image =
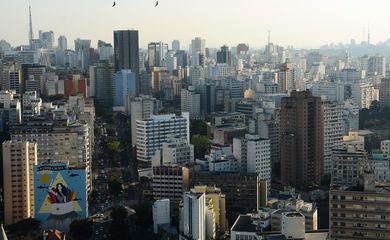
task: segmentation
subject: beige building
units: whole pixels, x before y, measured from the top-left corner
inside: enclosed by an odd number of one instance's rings
[[[70,166],[80,167],[81,166],[86,166],[87,182],[87,188],[89,193],[92,187],[91,160],[89,125],[82,121],[71,123],[66,122],[68,121],[43,121],[35,120],[14,127],[10,130],[11,136],[11,140],[16,141],[25,141],[37,143],[39,164],[40,163],[51,161],[52,162],[69,162]]]
[[[365,147],[365,141],[364,137],[359,135],[359,131],[357,130],[350,130],[348,134],[348,136],[343,136],[343,147],[344,149],[353,148],[357,150],[365,150],[364,145]]]
[[[333,186],[330,192],[330,232],[332,240],[357,239],[390,239],[390,184],[385,182],[380,184],[375,182],[373,174],[366,174],[357,185],[347,186]]]
[[[35,143],[10,141],[3,142],[3,170],[4,190],[3,188],[4,196],[4,221],[5,225],[9,225],[30,217],[34,217],[34,165],[37,164],[37,144]]]
[[[194,186],[193,192],[200,193],[205,193],[206,200],[205,203],[213,213],[213,219],[212,223],[208,227],[208,236],[210,236],[214,239],[218,235],[223,235],[228,229],[226,215],[226,202],[225,195],[221,193],[221,189],[216,187],[206,186],[207,185],[199,186]]]

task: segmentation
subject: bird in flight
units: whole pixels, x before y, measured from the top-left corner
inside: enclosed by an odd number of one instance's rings
[[[156,3],[154,7],[157,7],[159,3],[157,0]]]
[[[113,8],[116,4],[116,3],[115,0],[112,6]]]

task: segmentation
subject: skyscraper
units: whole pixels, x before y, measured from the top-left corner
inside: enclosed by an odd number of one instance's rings
[[[129,95],[134,96],[136,95],[137,91],[135,74],[130,70],[119,70],[115,75],[115,91],[114,106],[121,107],[122,107],[126,106],[127,101],[125,100],[127,99]]]
[[[101,61],[95,66],[94,67],[93,73],[94,78],[93,82],[95,83],[95,99],[98,104],[103,106],[106,107],[111,107],[113,106],[114,96],[114,88],[115,90],[114,79],[115,73],[113,64],[112,64],[107,61]]]
[[[189,239],[200,240],[206,240],[206,212],[205,193],[185,192],[183,196],[183,203],[184,207],[183,212],[183,224],[184,228],[181,234],[184,237],[188,237]]]
[[[201,37],[197,37],[191,41],[191,47],[192,55],[201,54],[204,56],[206,55],[205,40],[200,38]]]
[[[230,65],[231,65],[231,53],[228,46],[224,45],[225,46],[222,46],[220,51],[217,52],[217,63],[224,63]]]
[[[61,50],[65,51],[67,48],[67,38],[65,36],[61,35],[60,37],[59,35],[58,42],[58,48]]]
[[[114,44],[115,66],[115,72],[119,71],[123,69],[129,69],[136,74],[136,79],[138,79],[139,73],[139,49],[138,30],[119,30],[114,32]]]
[[[5,225],[9,225],[30,217],[34,217],[34,175],[33,168],[37,163],[37,144],[35,143],[12,141],[3,142],[3,171],[4,187],[3,191],[4,195],[4,220]]]
[[[177,51],[180,50],[180,41],[178,40],[173,40],[172,43],[172,49],[173,51]]]
[[[334,149],[338,149],[342,148],[343,144],[343,103],[338,102],[334,101],[323,101],[324,126],[324,169],[323,167],[324,174],[331,174],[332,166],[332,152]]]
[[[136,136],[137,152],[137,159],[141,161],[147,162],[151,160],[156,150],[161,150],[163,143],[167,141],[171,137],[185,138],[190,143],[189,122],[189,112],[183,112],[181,117],[174,114],[160,115],[153,115],[149,118],[140,120],[136,120],[136,126],[137,132]]]
[[[282,182],[287,185],[300,188],[305,188],[315,184],[320,184],[323,169],[324,141],[324,123],[322,103],[320,97],[313,97],[309,91],[298,92],[293,90],[290,97],[283,97],[281,104],[280,137],[281,161],[281,172]]]
[[[380,109],[390,108],[390,78],[383,78],[381,81],[380,87],[379,90]]]
[[[160,67],[167,66],[167,60],[168,48],[168,44],[166,44],[162,42],[153,42],[148,44],[148,65],[150,69],[153,67]]]

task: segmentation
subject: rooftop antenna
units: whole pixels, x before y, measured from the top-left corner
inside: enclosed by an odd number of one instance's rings
[[[29,0],[29,42],[30,48],[32,48],[33,38],[33,34],[32,19],[31,8],[31,4]]]

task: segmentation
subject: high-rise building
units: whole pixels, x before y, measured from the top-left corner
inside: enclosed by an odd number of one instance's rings
[[[4,202],[4,222],[6,226],[34,216],[34,167],[37,163],[37,144],[35,143],[12,141],[7,141],[3,143],[3,172],[4,186],[3,190]]]
[[[390,219],[388,216],[390,196],[389,187],[389,183],[376,183],[373,174],[366,174],[360,179],[359,183],[351,186],[341,186],[335,185],[331,188],[329,196],[329,215],[330,239],[340,240],[353,239],[390,239]]]
[[[53,48],[53,44],[55,39],[54,40],[54,35],[53,31],[49,31],[45,32],[39,31],[40,43],[42,48],[47,49],[51,49]]]
[[[153,115],[149,118],[137,120],[136,123],[137,135],[136,133],[137,156],[137,160],[149,162],[154,155],[156,150],[161,150],[163,143],[167,141],[169,137],[176,137],[183,138],[187,139],[187,142],[190,142],[189,124],[189,112],[183,112],[181,116],[176,116],[175,114],[157,115]]]
[[[182,200],[183,192],[189,190],[189,170],[187,167],[183,167],[176,165],[162,165],[158,166],[153,166],[152,170],[152,174],[153,200],[169,199],[171,204],[176,208],[177,208],[181,200]]]
[[[323,171],[324,137],[324,123],[322,103],[320,97],[313,97],[309,91],[305,91],[301,92],[293,91],[290,97],[283,97],[281,103],[280,132],[281,166],[281,177],[284,184],[300,188],[305,188],[315,184],[320,184]]]
[[[379,90],[379,95],[380,107],[381,109],[390,108],[390,78],[382,78]]]
[[[146,119],[150,118],[151,115],[156,114],[157,114],[160,109],[161,101],[158,100],[150,96],[146,95],[139,95],[141,96],[129,99],[129,108],[128,112],[131,115],[132,143],[134,146],[136,143],[136,135],[137,137],[136,130],[136,121],[139,120]]]
[[[368,60],[368,67],[367,71],[368,75],[374,76],[375,75],[383,77],[387,76],[386,75],[386,59],[384,56],[380,56],[379,55],[375,56],[371,56]]]
[[[153,67],[165,67],[168,65],[167,64],[168,44],[164,43],[160,41],[161,42],[153,42],[148,44],[148,64],[150,70]]]
[[[206,211],[205,194],[203,193],[189,192],[185,192],[183,196],[183,232],[180,234],[183,235],[184,239],[186,238],[194,240],[206,240]]]
[[[20,65],[16,64],[13,64],[8,68],[3,69],[2,90],[13,90],[18,94],[24,93],[23,92],[23,88],[22,73]]]
[[[225,46],[222,46],[220,51],[217,52],[217,63],[221,63],[228,64],[230,66],[232,64],[232,60],[231,53],[228,46],[224,45]]]
[[[194,162],[194,145],[190,144],[187,139],[181,138],[170,138],[162,144],[162,149],[156,151],[153,160],[153,165],[157,165],[164,164],[162,165],[171,164],[175,164],[182,165],[190,162]]]
[[[63,51],[67,50],[67,38],[65,36],[61,35],[60,37],[59,35],[58,42],[58,48]]]
[[[91,61],[90,56],[91,40],[87,40],[78,39],[74,40],[75,46],[75,51],[77,55],[78,53],[77,60],[77,66],[85,71],[86,71],[90,68],[89,67]]]
[[[153,207],[153,217],[154,233],[157,234],[159,226],[170,223],[170,200],[168,199],[162,199],[154,202]]]
[[[199,118],[200,116],[200,104],[201,106],[200,99],[200,94],[195,92],[195,87],[189,85],[188,89],[181,88],[181,111],[184,112],[189,112],[191,118]]]
[[[196,38],[192,40],[191,45],[191,52],[193,56],[197,54],[200,54],[204,56],[206,55],[206,49],[205,44],[206,46],[205,39],[201,39],[200,37],[196,37]]]
[[[332,149],[341,149],[343,145],[343,123],[342,119],[343,115],[343,104],[338,102],[332,101],[323,101],[324,121],[324,174],[326,175],[331,174],[332,168]]]
[[[136,79],[138,79],[139,73],[139,41],[138,30],[122,30],[118,31],[114,31],[114,44],[115,66],[115,70],[116,72],[123,69],[130,69],[136,75]]]
[[[109,43],[103,43],[105,44],[100,44],[102,45],[98,47],[99,59],[100,60],[110,60],[111,62],[111,59],[114,55],[114,50],[111,44]]]
[[[127,100],[128,96],[136,96],[138,91],[137,90],[136,78],[135,73],[134,73],[130,70],[119,70],[115,75],[115,91],[114,106],[117,107],[125,107]]]
[[[233,138],[233,154],[237,159],[240,163],[241,169],[240,171],[244,173],[257,173],[261,180],[265,180],[268,184],[269,189],[271,185],[271,170],[270,147],[270,140],[261,138],[257,135],[246,134],[244,138]]]
[[[368,154],[366,151],[353,148],[354,147],[350,147],[346,149],[334,149],[332,156],[332,166],[331,183],[342,186],[343,185],[347,185],[349,186],[358,184],[359,177],[367,166],[368,158]]]
[[[207,209],[206,212],[206,233],[207,239],[215,239],[219,236],[222,236],[228,229],[226,215],[226,203],[225,194],[222,193],[221,189],[214,186],[198,185],[191,189],[192,192],[201,193],[205,194],[205,201]]]
[[[39,163],[50,162],[68,162],[72,166],[82,166],[86,167],[86,174],[88,178],[88,183],[87,188],[90,193],[91,189],[91,182],[92,178],[91,171],[91,142],[90,137],[91,137],[89,125],[84,122],[75,122],[67,123],[67,121],[53,121],[31,120],[21,125],[16,125],[11,128],[10,132],[12,141],[29,141],[37,144],[38,159]]]
[[[282,64],[279,72],[278,73],[278,80],[279,92],[281,93],[285,93],[297,90],[297,85],[296,72],[293,66],[293,64],[289,63],[286,63]]]
[[[180,41],[178,40],[173,40],[172,43],[172,49],[173,51],[177,51],[180,50]]]
[[[94,66],[94,75],[93,73],[94,80],[92,80],[95,84],[95,99],[98,105],[104,106],[104,107],[108,108],[113,106],[114,98],[115,87],[114,80],[115,75],[114,68],[113,64],[112,64],[107,61],[102,61]]]

